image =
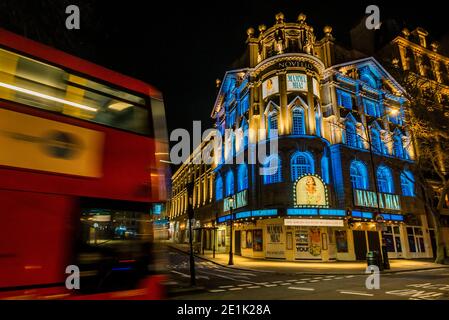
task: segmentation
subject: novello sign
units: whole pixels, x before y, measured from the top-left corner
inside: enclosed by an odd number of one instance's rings
[[[233,209],[237,209],[246,206],[248,202],[247,198],[247,194],[248,194],[247,190],[243,190],[235,195],[225,198],[223,203],[224,207],[223,211],[225,212],[230,211],[230,199],[233,199]]]
[[[354,200],[356,206],[364,207],[377,208],[379,207],[383,209],[393,210],[397,210],[397,211],[401,210],[400,201],[399,196],[394,194],[379,193],[379,206],[378,206],[376,193],[371,191],[364,190],[360,190],[356,189],[354,192]]]

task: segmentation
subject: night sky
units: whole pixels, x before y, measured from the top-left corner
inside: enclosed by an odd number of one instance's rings
[[[244,53],[247,28],[264,24],[270,27],[275,21],[274,15],[282,10],[287,21],[296,21],[298,14],[303,11],[307,16],[307,22],[315,28],[317,39],[322,37],[322,27],[328,24],[333,27],[333,34],[341,44],[349,44],[349,30],[360,22],[368,4],[377,4],[381,10],[381,20],[392,18],[401,26],[407,26],[410,30],[419,25],[430,31],[430,37],[438,39],[448,32],[446,11],[441,2],[423,1],[424,6],[417,6],[413,1],[386,1],[322,1],[318,0],[304,1],[281,0],[221,1],[157,1],[129,0],[125,1],[57,0],[0,0],[0,26],[92,61],[109,68],[143,80],[159,88],[164,94],[169,130],[180,127],[191,130],[193,120],[202,120],[204,129],[212,124],[210,116],[216,94],[215,79],[222,78],[225,72]],[[65,25],[65,6],[75,4],[81,8],[81,30],[66,30]]]

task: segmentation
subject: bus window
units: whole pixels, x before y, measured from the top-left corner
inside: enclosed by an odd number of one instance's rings
[[[151,119],[145,99],[136,95],[95,82],[86,78],[71,74],[62,69],[24,57],[15,53],[0,49],[0,98],[26,105],[109,126],[146,135],[151,134]]]

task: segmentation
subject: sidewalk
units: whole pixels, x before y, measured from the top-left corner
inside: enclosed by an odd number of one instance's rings
[[[214,259],[211,251],[205,251],[205,255],[199,254],[195,254],[196,257],[207,260],[222,266],[248,271],[271,272],[275,273],[290,274],[336,275],[343,274],[347,275],[364,274],[367,266],[366,262],[318,262],[296,261],[277,261],[262,259],[248,258],[234,255],[234,266],[228,266],[229,253],[216,253]],[[386,270],[381,273],[390,273],[425,270],[441,268],[449,268],[449,265],[442,265],[434,263],[429,260],[417,260],[395,259],[390,261],[390,270]],[[185,244],[169,244],[170,247],[181,251],[187,253],[189,252],[189,246]]]

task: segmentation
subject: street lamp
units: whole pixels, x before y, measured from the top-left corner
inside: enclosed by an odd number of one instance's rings
[[[194,183],[191,181],[186,184],[187,189],[188,199],[188,207],[187,209],[189,221],[189,232],[190,254],[190,268],[191,282],[191,286],[195,286],[196,282],[195,272],[194,259],[193,244],[192,223],[194,217],[193,200],[193,195]]]
[[[368,141],[370,156],[371,167],[374,181],[374,184],[377,202],[377,212],[375,219],[381,214],[380,201],[380,197],[376,172],[375,169],[374,159],[372,146],[371,133],[367,124],[365,130]],[[390,268],[389,264],[388,255],[385,242],[382,236],[381,253],[382,258],[383,256],[383,264],[386,269]],[[398,115],[399,110],[395,109],[392,109],[381,118],[383,118],[389,115],[394,116]],[[381,223],[376,219],[377,224]]]
[[[233,224],[233,211],[234,201],[233,197],[230,197],[229,200],[230,218],[231,223],[230,228],[230,243],[229,256],[229,260],[228,265],[233,265]]]

